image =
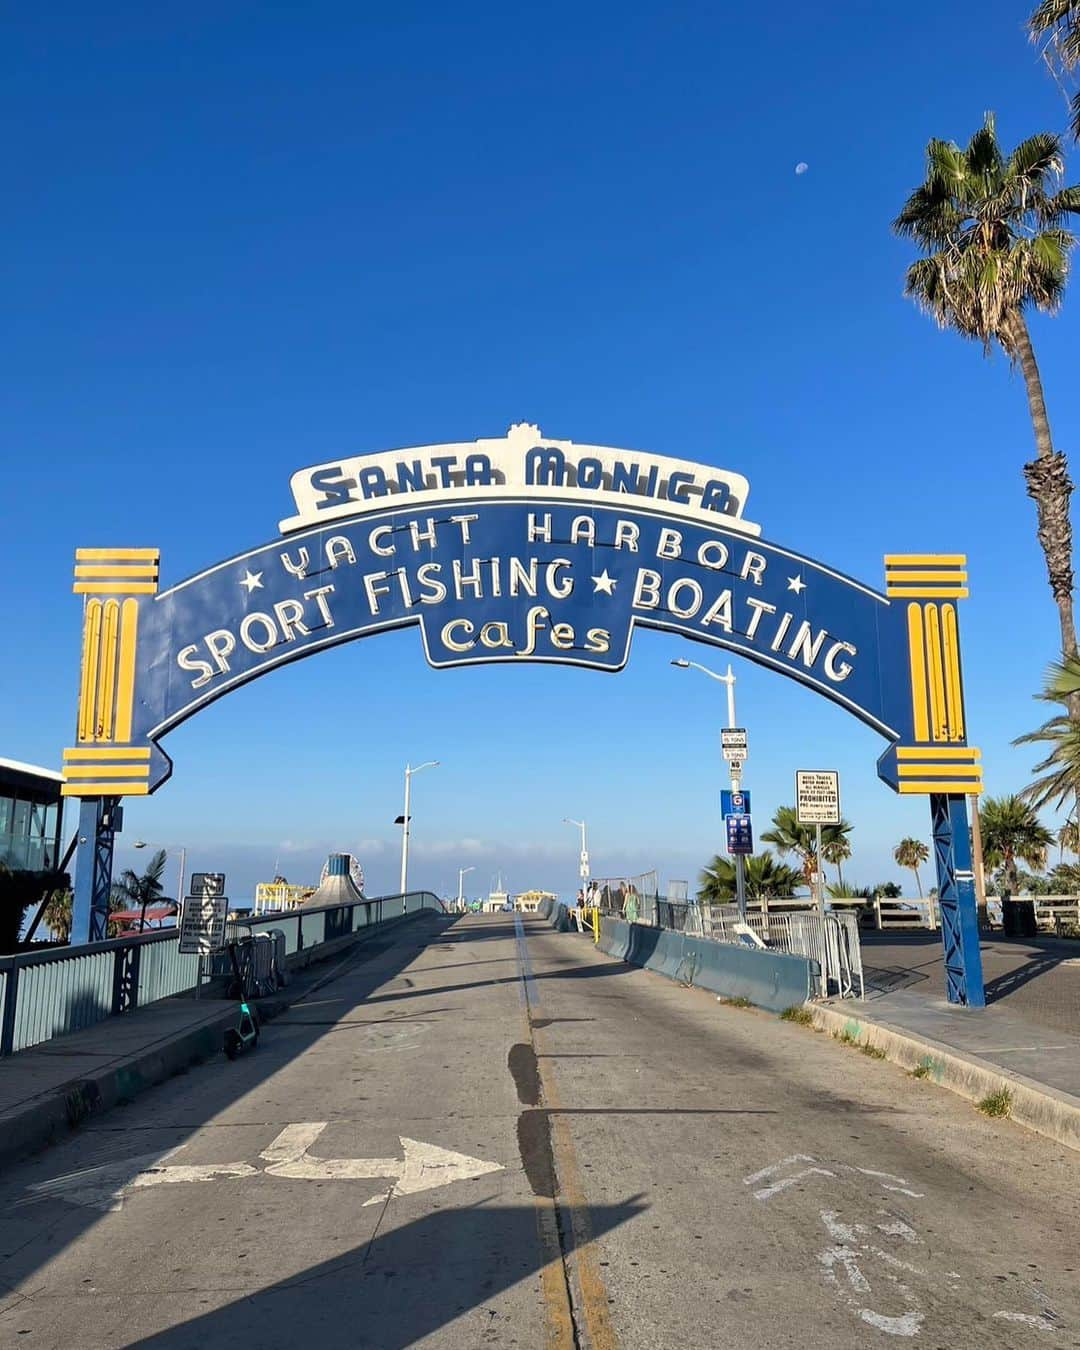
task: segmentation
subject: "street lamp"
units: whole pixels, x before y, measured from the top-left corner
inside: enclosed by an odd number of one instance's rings
[[[463,883],[463,878],[465,874],[475,870],[475,866],[470,866],[459,869],[459,880],[457,902],[459,912],[464,912]]]
[[[179,865],[177,901],[178,913],[183,901],[183,893],[185,880],[186,862],[186,845],[184,846],[172,846],[179,849]],[[142,840],[136,840],[132,846],[136,849],[142,849],[150,846],[149,842]],[[140,931],[143,931],[145,919],[146,902],[144,899],[140,921]],[[163,848],[167,851],[167,846],[157,845]]]
[[[729,663],[726,674],[719,674],[697,663],[684,659],[673,659],[670,664],[681,669],[694,669],[727,686],[727,700],[728,728],[736,727],[735,698],[735,685],[736,677]],[[745,871],[745,858],[740,852],[734,856],[737,900],[741,918],[746,918]],[[741,784],[741,767],[736,767],[737,761],[733,761],[731,769],[731,787],[733,792],[739,792]]]
[[[582,894],[587,902],[587,892],[589,873],[589,859],[587,845],[587,827],[585,821],[579,821],[569,818],[562,818],[564,823],[580,829],[581,835],[580,865],[579,870],[582,881]]]
[[[670,665],[684,669],[695,669],[717,681],[727,685],[728,723],[729,728],[735,726],[735,684],[736,678],[729,663],[726,674],[722,675],[712,671],[702,665],[685,659],[673,659]]]
[[[403,828],[400,879],[400,894],[404,896],[407,892],[407,875],[410,822],[411,777],[416,774],[426,769],[439,766],[440,761],[429,761],[415,767],[406,766],[405,773],[404,812],[394,823],[401,823]]]

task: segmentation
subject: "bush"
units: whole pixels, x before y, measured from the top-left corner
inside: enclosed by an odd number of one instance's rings
[[[977,1109],[989,1117],[1000,1118],[1008,1117],[1011,1113],[1012,1099],[1012,1091],[1005,1086],[990,1094],[977,1103]]]

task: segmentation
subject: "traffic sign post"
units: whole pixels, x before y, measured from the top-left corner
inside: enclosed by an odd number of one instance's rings
[[[190,882],[191,894],[183,901],[179,923],[179,953],[198,955],[198,964],[195,997],[200,998],[203,975],[203,956],[224,949],[228,899],[224,894],[225,874],[211,873],[193,873]]]
[[[223,896],[190,896],[185,903],[180,925],[179,950],[181,954],[207,955],[224,948],[228,898]]]
[[[838,826],[841,822],[839,787],[839,774],[835,771],[803,770],[796,772],[796,819],[800,825],[814,825],[817,869],[814,875],[814,888],[815,898],[819,911],[824,911],[824,878],[822,852],[822,825]]]

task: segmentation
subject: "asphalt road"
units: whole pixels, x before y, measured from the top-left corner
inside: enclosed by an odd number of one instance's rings
[[[196,1068],[10,1172],[0,1182],[0,1346],[76,1348],[363,1347],[627,1347],[861,1347],[901,1343],[948,1348],[1080,1345],[1080,1158],[1006,1122],[985,1119],[956,1097],[813,1032],[611,962],[582,937],[501,916],[423,921],[390,935],[267,1028],[255,1055]]]

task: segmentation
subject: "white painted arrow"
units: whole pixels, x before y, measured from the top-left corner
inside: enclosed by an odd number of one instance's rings
[[[271,1165],[266,1168],[266,1174],[294,1179],[327,1180],[393,1178],[394,1184],[389,1190],[364,1201],[365,1205],[381,1203],[389,1196],[413,1194],[501,1170],[502,1166],[401,1136],[404,1158],[354,1158],[332,1159],[312,1156],[308,1151],[324,1130],[328,1122],[307,1122],[286,1126],[260,1156]]]
[[[121,1162],[115,1162],[85,1169],[30,1186],[24,1203],[56,1198],[106,1212],[121,1209],[125,1191],[162,1184],[208,1181],[256,1175],[259,1170],[247,1162],[199,1165],[163,1165],[163,1160],[174,1155],[180,1149],[172,1149],[164,1154],[154,1153],[133,1156]]]
[[[329,1159],[314,1157],[307,1151],[327,1127],[327,1122],[309,1122],[286,1125],[260,1156],[267,1164],[265,1175],[308,1180],[393,1179],[393,1186],[363,1203],[367,1205],[384,1202],[389,1196],[411,1194],[502,1170],[502,1166],[401,1136],[404,1158],[361,1158]],[[29,1186],[20,1206],[53,1198],[108,1212],[120,1210],[126,1192],[160,1185],[223,1180],[263,1175],[259,1168],[245,1161],[216,1164],[176,1164],[166,1162],[186,1145],[160,1153],[149,1153],[81,1170]]]

